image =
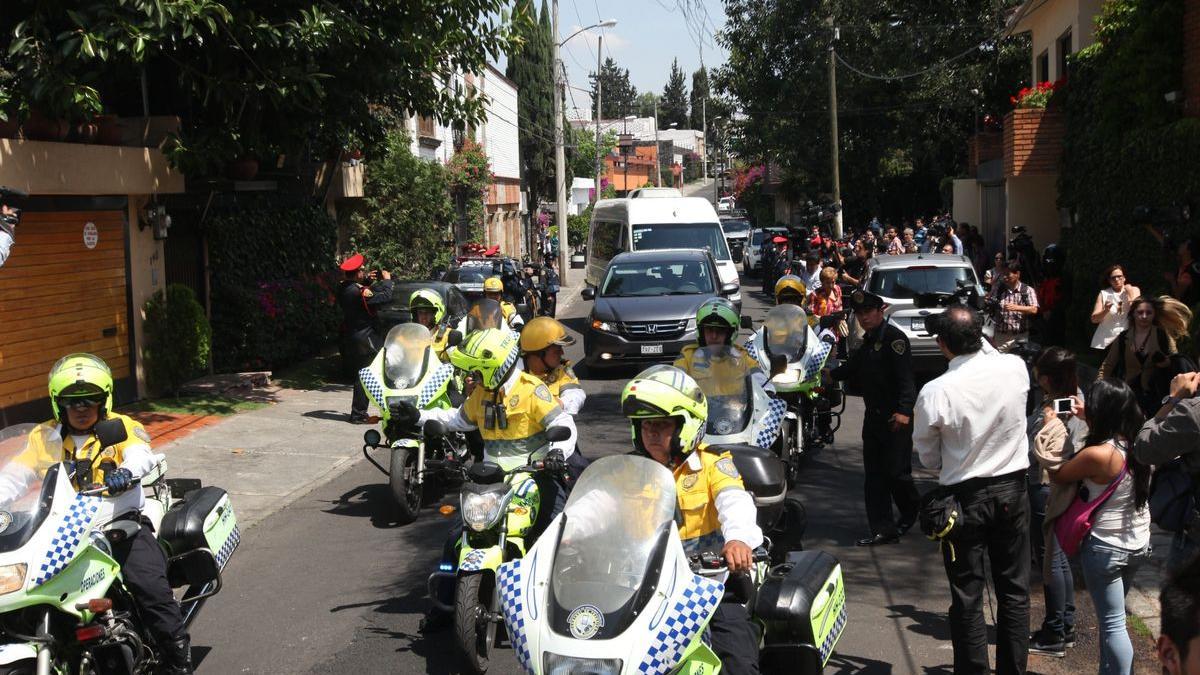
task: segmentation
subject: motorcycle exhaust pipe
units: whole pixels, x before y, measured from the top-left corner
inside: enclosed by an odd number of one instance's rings
[[[435,608],[441,611],[449,613],[454,613],[455,607],[453,603],[447,603],[441,600],[439,596],[438,589],[440,585],[440,581],[447,578],[456,581],[458,576],[456,572],[439,570],[432,573],[427,580],[427,592],[431,602]]]

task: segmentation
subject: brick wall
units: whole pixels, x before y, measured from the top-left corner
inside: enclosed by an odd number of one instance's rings
[[[968,175],[972,177],[976,176],[978,166],[983,163],[1001,158],[1004,153],[1004,141],[1002,133],[991,131],[974,134],[968,140]]]
[[[1057,110],[1031,109],[1016,109],[1005,116],[1003,136],[1004,142],[1004,175],[1008,177],[1058,173],[1065,127],[1062,112]]]
[[[1183,74],[1185,99],[1184,108],[1185,115],[1200,117],[1200,0],[1185,0],[1184,19],[1184,59]]]

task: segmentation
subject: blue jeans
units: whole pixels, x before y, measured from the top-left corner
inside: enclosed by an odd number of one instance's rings
[[[1082,545],[1079,558],[1085,581],[1097,613],[1100,654],[1099,675],[1127,675],[1133,672],[1134,650],[1128,633],[1125,606],[1125,596],[1131,584],[1134,573],[1145,557],[1146,550],[1132,551],[1109,545],[1089,536]]]
[[[1055,637],[1062,638],[1074,631],[1075,617],[1074,580],[1069,560],[1058,544],[1057,539],[1052,538],[1051,563],[1048,577],[1043,580],[1043,587],[1046,609],[1045,617],[1042,624],[1042,631]],[[1034,553],[1033,563],[1043,570],[1042,560],[1046,552],[1042,532],[1042,525],[1045,514],[1045,506],[1050,490],[1050,485],[1035,484],[1030,486],[1031,522],[1031,540]]]

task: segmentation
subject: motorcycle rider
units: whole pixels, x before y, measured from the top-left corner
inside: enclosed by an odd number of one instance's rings
[[[739,316],[733,303],[725,298],[713,298],[706,301],[698,308],[696,317],[697,335],[697,343],[685,346],[673,365],[691,375],[696,368],[703,368],[713,361],[720,361],[742,368],[742,375],[759,371],[759,363],[741,346],[733,343],[739,326]],[[697,354],[702,351],[703,355],[708,357],[697,360]]]
[[[774,287],[774,294],[777,305],[786,304],[794,304],[804,309],[807,301],[807,286],[799,276],[789,274],[779,278]]]
[[[575,344],[575,338],[567,333],[565,327],[558,321],[546,315],[531,320],[521,332],[519,343],[524,365],[526,371],[542,380],[559,402],[566,413],[573,416],[577,414],[584,404],[586,394],[572,368],[570,361],[565,359],[563,347]]]
[[[112,556],[121,566],[122,577],[156,643],[167,674],[191,673],[190,638],[167,577],[167,561],[149,520],[140,514],[146,500],[137,480],[155,467],[157,460],[150,450],[150,437],[139,421],[113,411],[113,376],[104,361],[90,354],[75,353],[62,357],[50,371],[48,386],[53,418],[34,429],[29,446],[0,472],[0,505],[20,497],[36,479],[58,461],[73,470],[72,481],[77,491],[105,486],[119,519],[141,524],[135,535],[112,543]],[[95,429],[97,422],[118,419],[125,428],[127,439],[109,447],[101,447]],[[62,456],[55,456],[42,439],[61,441]]]
[[[524,320],[518,312],[513,304],[503,299],[504,286],[500,277],[490,277],[485,280],[483,288],[485,297],[494,300],[500,304],[504,319],[512,330],[519,331],[524,324]]]
[[[439,359],[443,362],[450,362],[447,353],[447,342],[451,329],[443,321],[446,315],[445,304],[440,294],[432,289],[420,289],[413,293],[409,300],[409,307],[413,322],[420,324],[428,329],[432,337],[432,346]]]
[[[707,551],[722,554],[731,573],[748,571],[753,564],[752,551],[763,543],[763,534],[756,521],[757,511],[752,497],[746,490],[730,453],[702,444],[708,410],[706,397],[694,379],[675,367],[660,365],[645,370],[627,384],[621,396],[622,413],[631,421],[634,454],[648,457],[670,468],[675,476],[678,504],[684,522],[679,531],[686,552],[691,555]],[[721,658],[723,672],[733,675],[752,675],[758,673],[758,632],[742,605],[732,601],[719,604],[710,624],[713,651]]]

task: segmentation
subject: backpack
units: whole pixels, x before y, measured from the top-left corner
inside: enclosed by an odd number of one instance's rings
[[[1165,530],[1176,533],[1183,533],[1196,515],[1196,489],[1194,477],[1186,470],[1182,458],[1177,458],[1158,467],[1151,480],[1148,504],[1152,522]]]

